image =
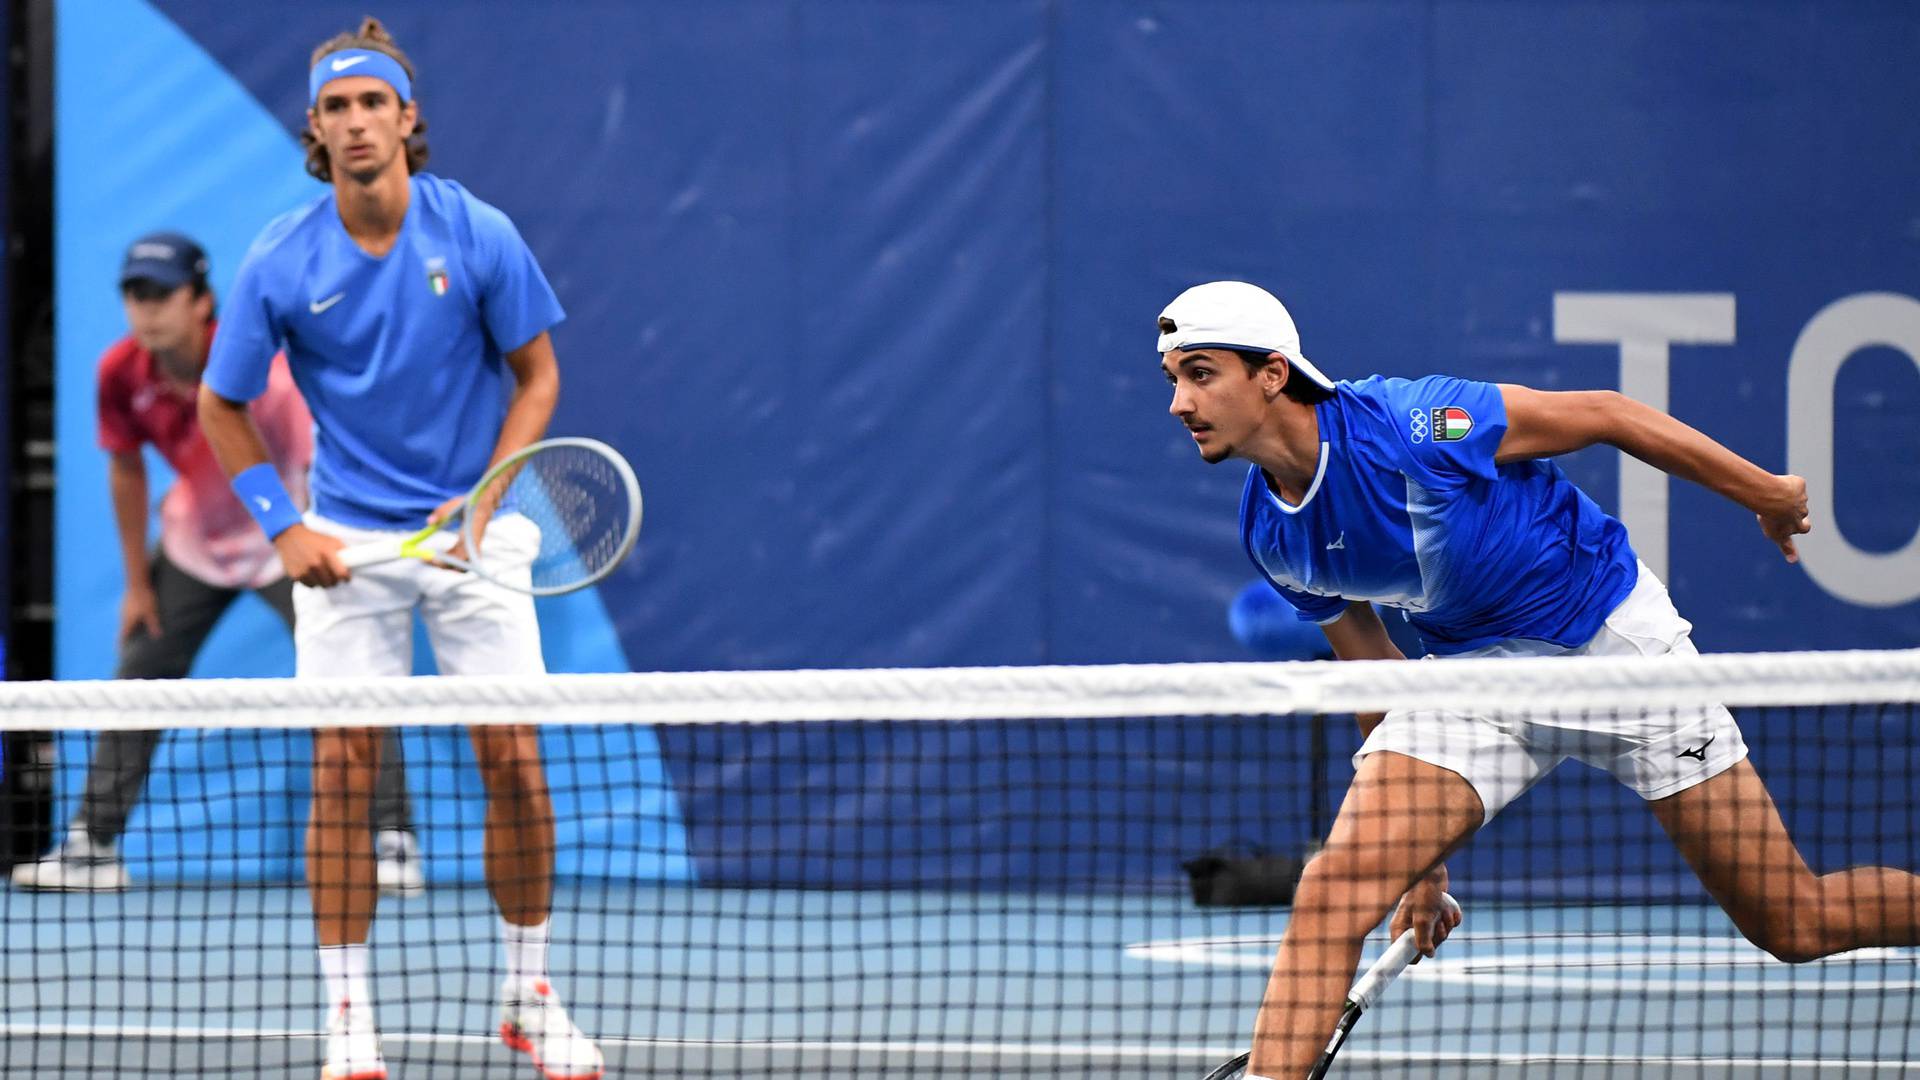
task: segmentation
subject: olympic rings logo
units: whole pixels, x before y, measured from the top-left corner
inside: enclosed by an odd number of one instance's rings
[[[1416,444],[1425,442],[1429,436],[1430,424],[1426,410],[1418,408],[1409,410],[1411,441]]]

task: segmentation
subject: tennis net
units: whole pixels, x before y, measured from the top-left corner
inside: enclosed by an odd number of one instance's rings
[[[1820,873],[1863,864],[1920,867],[1920,654],[1864,652],[1640,660],[1586,659],[762,672],[300,682],[269,679],[0,685],[0,728],[54,733],[58,822],[74,818],[100,730],[169,729],[114,853],[131,882],[123,892],[0,888],[0,1061],[12,1076],[318,1076],[326,1009],[301,851],[312,790],[312,727],[397,728],[426,891],[380,899],[371,935],[372,994],[391,1077],[536,1075],[496,1034],[502,947],[483,854],[487,802],[465,726],[537,725],[555,837],[551,975],[574,1018],[602,1047],[610,1076],[1194,1077],[1246,1045],[1288,911],[1295,860],[1325,837],[1351,778],[1357,714],[1408,707],[1560,722],[1727,702],[1806,861]],[[1885,944],[1789,965],[1748,942],[1712,902],[1639,799],[1604,773],[1570,762],[1523,796],[1448,861],[1467,919],[1437,957],[1409,970],[1343,1050],[1333,1075],[1710,1077],[1897,1074],[1920,1056],[1920,950]],[[1887,933],[1915,912],[1877,911]]]

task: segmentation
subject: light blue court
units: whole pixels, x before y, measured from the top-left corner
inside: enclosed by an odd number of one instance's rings
[[[1197,1077],[1243,1042],[1285,912],[1202,912],[1181,896],[1081,896],[869,891],[788,891],[571,884],[556,896],[554,980],[579,1021],[606,1048],[610,1077],[730,1076]],[[1412,968],[1364,1020],[1342,1056],[1344,1076],[1683,1077],[1916,1076],[1920,1046],[1920,951],[1879,949],[1788,968],[1745,944],[1716,909],[1657,905],[1622,907],[1479,907],[1437,959]],[[321,1010],[305,891],[275,887],[156,889],[95,898],[0,891],[0,995],[7,1003],[0,1054],[9,1076],[314,1077],[319,1067]],[[480,888],[441,888],[413,901],[384,900],[375,929],[375,989],[393,1077],[532,1077],[532,1070],[494,1038],[493,998],[499,949],[490,901]]]

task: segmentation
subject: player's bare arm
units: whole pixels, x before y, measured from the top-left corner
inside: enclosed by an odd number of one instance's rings
[[[1349,602],[1346,612],[1332,622],[1323,625],[1322,629],[1337,658],[1343,660],[1404,659],[1404,655],[1387,634],[1385,627],[1373,605],[1365,601]],[[1383,714],[1371,713],[1356,716],[1363,738],[1382,720]]]
[[[527,343],[504,354],[503,358],[515,381],[508,409],[489,462],[489,469],[544,436],[557,402],[559,391],[559,369],[549,332],[543,331]],[[484,532],[495,507],[482,503],[474,508],[471,528],[477,542],[484,543]],[[442,521],[460,509],[466,498],[464,494],[443,502],[430,517],[431,521]],[[450,554],[462,559],[469,558],[461,541]],[[501,483],[498,488],[504,493],[507,484]]]
[[[1511,384],[1499,385],[1508,415],[1508,427],[1495,458],[1502,463],[1559,455],[1601,443],[1612,445],[1674,476],[1697,483],[1753,511],[1764,534],[1778,546],[1789,563],[1798,561],[1793,536],[1810,531],[1805,481],[1797,476],[1772,474],[1736,454],[1708,436],[1668,415],[1614,391],[1542,391]]]
[[[109,489],[121,548],[126,581],[117,640],[123,641],[136,625],[143,627],[148,635],[158,637],[162,630],[158,612],[158,602],[151,583],[146,543],[149,511],[147,474],[142,454],[136,452],[112,454],[109,463]]]
[[[229,401],[203,384],[199,392],[197,410],[201,427],[217,460],[230,477],[269,460],[267,448],[244,402]],[[288,576],[301,584],[327,588],[351,579],[351,572],[335,554],[344,546],[340,539],[311,530],[303,524],[293,524],[272,539]]]

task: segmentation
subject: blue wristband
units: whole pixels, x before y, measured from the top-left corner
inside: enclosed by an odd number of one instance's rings
[[[270,539],[302,521],[302,514],[285,488],[276,470],[271,464],[263,462],[242,471],[231,480],[232,490]]]

